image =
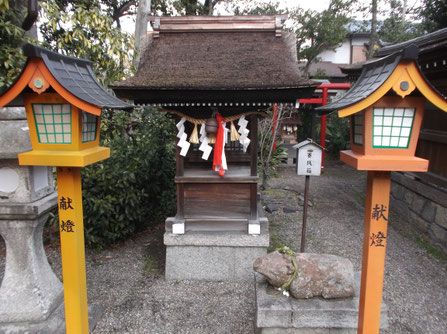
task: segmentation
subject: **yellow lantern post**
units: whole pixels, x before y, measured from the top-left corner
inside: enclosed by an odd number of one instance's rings
[[[416,62],[419,50],[414,44],[401,51],[384,58],[365,64],[361,75],[350,91],[340,99],[317,109],[325,114],[338,109],[339,117],[350,117],[351,135],[351,150],[341,152],[340,156],[342,161],[359,170],[368,170],[367,185],[360,297],[358,331],[362,334],[379,334],[380,319],[387,238],[391,171],[403,171],[424,172],[428,171],[428,161],[414,156],[416,148],[423,116],[425,100],[428,100],[442,110],[447,111],[447,101],[430,84],[421,73]]]
[[[94,76],[90,61],[61,55],[27,43],[24,47],[24,54],[29,58],[21,74],[14,84],[0,98],[0,107],[7,106],[25,105],[32,150],[18,155],[20,165],[56,166],[58,190],[59,230],[60,230],[66,324],[66,333],[89,333],[86,281],[84,236],[81,179],[81,167],[110,157],[110,148],[99,147],[100,117],[102,108],[130,109],[132,106],[112,96],[99,84]]]

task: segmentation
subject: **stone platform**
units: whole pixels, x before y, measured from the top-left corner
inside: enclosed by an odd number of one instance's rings
[[[280,292],[271,287],[260,274],[255,274],[256,285],[256,315],[255,326],[258,334],[356,334],[357,330],[360,286],[360,271],[355,274],[355,294],[353,298],[336,299],[328,300],[321,298],[314,298],[307,300],[299,300],[292,297],[283,296]],[[388,328],[387,307],[382,302],[381,319],[380,329],[384,329]]]
[[[164,242],[166,246],[166,269],[165,276],[167,280],[186,279],[195,280],[218,281],[251,281],[253,278],[253,263],[255,259],[266,254],[266,250],[269,245],[269,239],[268,222],[266,218],[260,218],[261,232],[259,235],[251,235],[241,232],[187,232],[181,235],[178,235],[166,232],[164,236]]]
[[[37,322],[4,323],[0,323],[0,333],[17,334],[58,334],[66,334],[65,319],[65,314],[64,303],[62,302],[51,314],[46,320]],[[104,312],[104,308],[99,305],[92,305],[88,307],[89,332],[93,332],[96,325],[101,318]]]

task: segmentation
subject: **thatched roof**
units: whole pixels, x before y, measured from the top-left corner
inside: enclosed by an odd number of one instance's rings
[[[152,102],[157,100],[157,91],[182,91],[185,96],[182,100],[188,100],[188,94],[191,102],[195,102],[196,94],[200,95],[200,91],[239,91],[239,101],[244,101],[241,91],[294,90],[293,101],[300,97],[300,90],[304,88],[305,94],[316,86],[312,82],[301,77],[296,55],[296,42],[294,34],[282,32],[278,38],[273,25],[273,29],[259,29],[255,30],[237,29],[214,30],[210,29],[183,29],[179,31],[159,32],[159,38],[155,38],[150,33],[150,39],[147,47],[142,56],[136,75],[126,80],[111,85],[119,97],[138,99],[136,91],[145,91],[145,97],[153,92]],[[219,24],[226,25],[228,21]],[[233,93],[232,99],[236,98]]]

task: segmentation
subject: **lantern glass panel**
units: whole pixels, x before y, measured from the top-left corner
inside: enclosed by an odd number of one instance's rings
[[[89,113],[82,111],[82,142],[90,142],[96,140],[96,136],[97,128],[98,117]]]
[[[352,119],[353,125],[352,124],[353,131],[352,133],[353,137],[353,142],[354,144],[362,146],[363,144],[363,139],[364,119],[364,112],[360,112],[352,116],[351,121]]]
[[[408,148],[414,119],[415,112],[415,108],[373,108],[373,148],[400,148],[404,149]]]
[[[71,144],[71,105],[67,104],[32,104],[32,108],[37,132],[39,142],[46,144]]]

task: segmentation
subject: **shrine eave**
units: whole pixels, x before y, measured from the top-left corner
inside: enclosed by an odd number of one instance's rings
[[[126,88],[122,87],[118,88],[113,88],[118,98],[125,98],[131,100],[137,105],[150,105],[166,107],[175,106],[232,106],[256,106],[260,107],[272,105],[272,103],[295,104],[298,99],[303,98],[310,98],[316,86],[312,85],[307,87],[291,88],[265,89],[235,90],[204,90],[178,89],[174,90],[164,89],[150,89],[144,88],[140,89],[133,87]]]

